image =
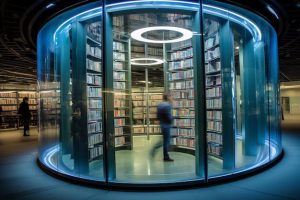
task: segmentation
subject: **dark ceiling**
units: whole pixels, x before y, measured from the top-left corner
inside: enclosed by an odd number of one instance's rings
[[[44,21],[56,14],[70,8],[70,5],[74,6],[88,2],[85,0],[56,0],[52,1],[38,0],[0,0],[0,84],[5,83],[16,83],[25,84],[36,83],[36,38],[38,29]],[[300,0],[271,0],[280,12],[284,22],[283,26],[278,26],[279,34],[279,48],[280,70],[280,77],[281,81],[300,81]],[[46,6],[51,3],[55,3],[53,7],[46,9]]]

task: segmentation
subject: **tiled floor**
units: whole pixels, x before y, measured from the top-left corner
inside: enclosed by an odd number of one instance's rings
[[[13,199],[74,199],[104,199],[108,200],[113,199],[144,200],[149,199],[170,199],[174,200],[179,199],[223,199],[228,199],[232,200],[237,199],[259,199],[280,199],[284,200],[289,199],[300,199],[300,191],[299,187],[300,173],[300,127],[299,123],[293,123],[283,122],[283,144],[285,151],[285,157],[276,165],[269,169],[254,176],[249,177],[236,181],[218,185],[207,187],[185,190],[157,192],[132,192],[103,190],[99,188],[91,188],[84,186],[77,185],[60,180],[46,174],[36,165],[37,147],[37,134],[32,132],[30,137],[22,137],[21,131],[5,132],[0,132],[0,186],[1,190],[0,199],[10,200]]]

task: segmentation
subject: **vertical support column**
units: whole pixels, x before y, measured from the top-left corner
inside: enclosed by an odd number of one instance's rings
[[[234,58],[233,35],[231,30],[229,21],[227,21],[220,27],[220,48],[221,66],[222,88],[222,117],[223,139],[223,168],[228,169],[233,169],[235,166],[235,119],[234,119],[236,111],[235,106],[235,93],[235,89]]]
[[[265,91],[265,75],[266,77],[265,68],[265,59],[264,46],[263,42],[257,42],[254,47],[255,57],[255,63],[256,75],[257,73],[255,84],[256,82],[256,89],[257,97],[256,95],[257,111],[257,134],[258,144],[261,145],[265,145],[266,136],[267,132],[267,126],[266,128],[267,121],[266,116],[267,118],[267,111],[265,107],[268,103],[266,98]]]
[[[116,178],[116,174],[115,151],[114,128],[114,110],[113,77],[113,38],[112,29],[113,25],[112,22],[112,18],[109,13],[105,12],[103,14],[104,18],[103,19],[105,30],[103,33],[104,35],[104,47],[105,49],[103,59],[104,64],[103,73],[105,77],[105,85],[106,87],[104,93],[105,107],[104,109],[106,113],[105,117],[106,125],[105,123],[106,135],[106,154],[107,160],[106,158],[107,164],[107,181],[111,181]]]
[[[66,35],[69,34],[65,32],[60,35],[60,43],[61,45],[59,49],[60,53],[59,57],[60,71],[61,78],[60,79],[60,85],[61,93],[60,97],[61,107],[61,112],[60,133],[61,153],[64,154],[70,154],[71,152],[71,124],[70,117],[71,113],[70,102],[70,72],[71,74],[70,67],[70,38]]]
[[[202,13],[202,9],[201,11],[195,13],[194,18],[193,31],[199,34],[193,36],[192,40],[193,50],[193,59],[194,81],[195,115],[195,141],[196,147],[195,145],[196,169],[196,175],[200,177],[207,177],[207,164],[206,131],[206,119],[205,88],[205,75],[204,52],[204,42],[203,35],[199,33],[201,33],[203,25],[202,26],[203,21],[200,12]]]
[[[72,131],[74,138],[74,168],[76,173],[83,174],[87,174],[89,169],[88,160],[88,148],[87,125],[87,110],[86,77],[86,71],[85,67],[86,63],[86,41],[85,36],[86,32],[83,24],[76,22],[72,24],[72,61],[72,70],[73,80],[72,84],[73,88],[72,90],[73,108],[73,112]]]
[[[244,149],[246,155],[255,156],[257,153],[257,123],[258,123],[257,118],[257,108],[256,101],[257,97],[256,92],[256,83],[255,64],[254,47],[254,43],[251,37],[244,41],[243,46],[243,69],[240,74],[243,74],[243,80],[240,81],[243,82],[243,97],[242,95],[243,103],[243,115],[242,115],[245,134]]]

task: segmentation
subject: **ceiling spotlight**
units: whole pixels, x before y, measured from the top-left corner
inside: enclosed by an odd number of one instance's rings
[[[150,66],[162,64],[164,63],[164,61],[160,59],[152,58],[133,58],[135,59],[131,59],[131,65],[142,66]],[[144,61],[142,62],[135,62],[137,61]],[[152,61],[150,63],[146,62],[148,61]]]
[[[239,48],[239,46],[237,46],[234,48],[238,50]]]
[[[192,38],[193,34],[191,31],[183,28],[167,26],[154,26],[156,27],[151,27],[143,28],[136,30],[131,33],[131,37],[136,40],[141,42],[150,43],[156,43],[161,44],[168,43],[172,43],[184,41],[189,39]],[[142,36],[144,34],[151,31],[173,31],[177,32],[181,34],[181,37],[175,39],[167,40],[158,40],[148,39]]]

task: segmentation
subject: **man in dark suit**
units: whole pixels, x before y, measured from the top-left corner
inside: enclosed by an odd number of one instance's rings
[[[31,115],[29,108],[28,99],[29,101],[28,97],[24,97],[23,100],[23,101],[20,105],[18,112],[21,116],[21,120],[23,121],[24,127],[24,134],[22,135],[26,136],[29,136],[28,131],[29,133],[29,127]]]

